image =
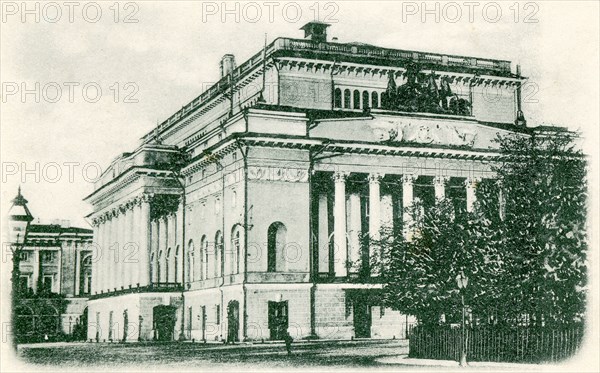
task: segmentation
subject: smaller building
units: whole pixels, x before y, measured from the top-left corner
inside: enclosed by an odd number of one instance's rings
[[[93,231],[85,228],[73,227],[65,220],[57,220],[50,222],[43,222],[38,219],[31,222],[28,228],[24,247],[17,252],[19,263],[18,302],[15,306],[17,329],[20,341],[34,341],[40,338],[52,340],[64,337],[77,338],[78,325],[87,325],[87,301],[91,288],[93,249],[92,245]],[[17,198],[21,197],[26,202],[19,191]]]

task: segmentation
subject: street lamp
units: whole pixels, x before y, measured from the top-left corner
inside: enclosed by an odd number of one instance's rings
[[[467,362],[466,358],[467,356],[467,336],[465,324],[465,310],[464,291],[468,284],[468,278],[462,270],[456,277],[456,281],[461,295],[462,313],[462,321],[461,325],[462,329],[462,342],[460,360],[459,365],[466,368]]]
[[[13,199],[12,204],[9,210],[7,220],[7,226],[8,242],[10,245],[13,263],[11,283],[11,310],[12,324],[15,325],[16,317],[15,313],[18,302],[18,296],[20,291],[19,287],[21,254],[25,245],[27,232],[29,225],[33,218],[27,206],[28,201],[21,195],[21,189],[19,185],[17,196]],[[13,333],[13,344],[16,349],[16,333]]]

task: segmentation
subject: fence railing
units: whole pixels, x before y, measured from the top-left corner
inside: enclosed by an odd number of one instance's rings
[[[467,361],[518,362],[538,363],[543,362],[555,362],[567,359],[575,355],[581,344],[584,330],[582,325],[573,325],[554,328],[547,327],[541,328],[526,327],[504,328],[485,327],[467,328]],[[427,328],[420,325],[411,330],[409,337],[409,357],[446,360],[459,360],[462,343],[462,333],[460,328]]]

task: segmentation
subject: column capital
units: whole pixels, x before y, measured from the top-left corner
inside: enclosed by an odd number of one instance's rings
[[[350,172],[339,171],[335,171],[337,172],[334,172],[333,177],[334,182],[338,183],[342,183],[346,181],[350,174]]]
[[[370,173],[368,176],[369,185],[370,184],[379,184],[381,181],[385,176],[385,174],[381,173]]]
[[[141,203],[149,203],[153,199],[154,195],[153,193],[143,193],[140,197]]]
[[[406,174],[402,175],[402,183],[405,184],[412,184],[416,180],[418,176],[413,174]]]
[[[474,188],[482,181],[482,178],[480,177],[468,177],[470,178],[466,178],[464,182],[466,187],[469,188],[469,187]]]
[[[445,186],[448,182],[450,179],[450,177],[446,176],[435,176],[433,180],[434,185]]]

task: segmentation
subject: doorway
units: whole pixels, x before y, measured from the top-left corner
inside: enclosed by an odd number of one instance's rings
[[[174,331],[176,320],[176,307],[164,305],[160,305],[153,308],[153,319],[154,339],[158,341],[172,341],[174,336]]]
[[[234,343],[239,341],[239,301],[229,301],[227,309],[227,317],[228,325],[227,342],[229,343]]]
[[[357,338],[371,338],[371,324],[372,322],[371,307],[368,303],[359,301],[354,303],[353,307],[355,336]]]
[[[279,302],[269,301],[268,304],[268,325],[270,333],[270,340],[283,340],[287,333],[288,323],[288,301],[283,301]]]

